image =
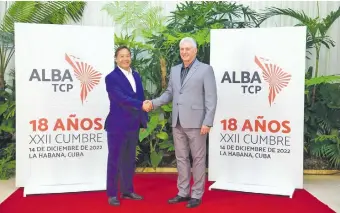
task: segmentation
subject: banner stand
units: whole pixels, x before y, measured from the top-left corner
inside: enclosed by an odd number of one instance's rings
[[[232,183],[221,180],[218,180],[209,187],[209,190],[215,189],[233,191],[247,192],[254,193],[266,194],[275,195],[280,195],[292,197],[294,193],[295,189],[294,187],[290,187],[284,186],[280,187],[268,186],[261,185],[243,184]]]
[[[209,190],[215,189],[286,196],[292,198],[295,190],[303,188],[304,105],[305,89],[306,26],[290,27],[255,28],[233,29],[212,29],[210,36],[210,65],[213,67],[216,81],[218,98],[213,127],[209,134],[209,162],[208,181],[215,183],[209,186]]]
[[[38,185],[34,184],[34,181],[29,181],[24,188],[24,198],[28,195],[41,194],[62,193],[69,192],[74,192],[95,191],[99,191],[104,190],[106,189],[105,184],[80,183],[62,184],[41,185]]]
[[[106,27],[70,25],[15,23],[15,40],[16,100],[16,187],[24,187],[24,196],[35,194],[40,194],[105,190],[106,186],[108,148],[107,147],[107,134],[104,128],[106,118],[109,112],[109,101],[106,90],[105,77],[115,68],[114,57],[114,27]]]

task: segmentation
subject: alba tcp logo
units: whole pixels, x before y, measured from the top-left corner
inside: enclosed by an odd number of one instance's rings
[[[270,62],[271,61],[265,58],[255,56],[255,63],[262,69],[263,73],[263,77],[265,81],[269,84],[269,93],[268,98],[270,106],[271,106],[274,101],[276,97],[281,91],[283,88],[287,87],[291,79],[291,75],[283,70],[282,68],[275,64]]]
[[[81,86],[80,97],[82,104],[83,104],[86,99],[88,95],[93,89],[96,85],[98,85],[102,76],[102,74],[94,69],[94,67],[86,62],[80,61],[80,59],[76,57],[71,55],[65,54],[65,59],[72,67],[74,71],[76,77],[80,82]]]

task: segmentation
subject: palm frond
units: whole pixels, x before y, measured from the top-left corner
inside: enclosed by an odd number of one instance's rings
[[[330,163],[334,166],[338,168],[339,168],[340,164],[340,150],[339,143],[335,144],[331,144],[327,146],[325,146],[324,151],[324,156],[328,158],[329,158]]]
[[[164,22],[166,18],[162,13],[163,7],[157,7],[153,6],[148,2],[112,2],[104,5],[102,9],[104,11],[112,18],[115,23],[121,26],[122,30],[126,32],[126,33],[130,33],[134,35],[138,35],[142,34],[145,38],[154,33],[161,31]],[[129,32],[132,28],[132,32]]]
[[[77,22],[81,20],[85,7],[87,3],[82,1],[49,1],[45,2],[33,1],[28,2],[22,1],[15,1],[9,8],[6,12],[3,19],[0,29],[2,31],[14,33],[14,22],[25,23],[34,23],[57,24],[63,24],[70,20]]]
[[[10,33],[14,32],[14,24],[15,22],[19,22],[24,23],[29,22],[36,9],[37,2],[31,1],[25,1],[19,2],[21,1],[17,1],[10,5],[10,6],[6,11],[4,15],[2,23],[0,27],[0,30],[6,32],[10,32]]]
[[[305,84],[307,87],[317,85],[328,83],[339,83],[340,81],[340,76],[338,75],[330,75],[326,76],[322,76],[316,77],[310,79],[306,79],[305,82]]]
[[[311,152],[314,156],[319,157],[326,157],[332,165],[333,166],[337,168],[340,166],[340,138],[336,135],[320,135],[315,138],[315,142],[311,144]]]
[[[214,23],[218,23],[223,24],[224,28],[231,28],[250,27],[255,26],[259,17],[257,13],[253,10],[248,7],[232,2],[221,2],[189,2],[181,3],[177,5],[177,9],[171,13],[169,21],[170,22],[169,27],[181,32],[193,32],[197,30],[208,26]],[[197,11],[201,11],[199,15],[197,15]]]
[[[85,7],[87,3],[86,2],[78,1],[49,1],[47,2],[39,2],[39,3],[36,10],[32,16],[31,20],[29,21],[32,23],[38,23],[57,24],[61,24],[65,23],[70,20],[77,22],[81,20]]]
[[[264,13],[262,14],[260,19],[259,22],[262,23],[266,20],[272,17],[282,15],[290,17],[298,20],[299,22],[308,27],[314,23],[315,23],[315,19],[313,19],[309,17],[302,11],[296,11],[292,9],[289,8],[285,9],[274,7],[269,7],[271,8],[266,8]]]
[[[323,23],[325,23],[321,26],[320,27],[320,33],[324,36],[332,25],[340,16],[340,7],[335,11],[333,11],[329,13],[326,17],[326,18],[323,19]]]

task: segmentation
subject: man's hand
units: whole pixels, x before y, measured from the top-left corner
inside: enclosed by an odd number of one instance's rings
[[[152,107],[152,102],[149,100],[145,100],[143,103],[143,107],[142,107],[144,111],[148,112],[152,110],[153,106]]]
[[[205,134],[209,133],[210,129],[210,127],[203,125],[201,128],[200,134],[204,135]]]

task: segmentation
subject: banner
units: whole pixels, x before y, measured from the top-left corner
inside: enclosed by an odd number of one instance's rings
[[[282,27],[278,28],[218,29],[220,30],[211,30],[211,43],[210,64],[214,68],[218,91],[218,102],[214,125],[209,137],[209,181],[216,181],[210,188],[249,192],[292,196],[295,189],[303,187],[303,143],[304,121],[304,90],[306,39],[306,27]]]
[[[105,76],[114,69],[114,28],[61,25],[32,24],[16,23],[15,28],[15,40],[16,102],[16,187],[25,187],[24,194],[70,192],[106,189],[106,179],[107,151],[106,134],[103,128],[105,119],[109,111],[109,103],[105,87]]]

